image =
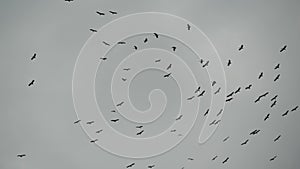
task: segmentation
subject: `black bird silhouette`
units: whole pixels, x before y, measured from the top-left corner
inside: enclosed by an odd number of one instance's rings
[[[216,83],[216,81],[213,81],[212,84],[213,87]]]
[[[192,96],[188,98],[187,99],[187,100],[191,100],[196,96]]]
[[[265,92],[265,93],[260,96],[262,97],[266,97],[269,93],[270,92]]]
[[[204,68],[204,67],[208,66],[209,62],[208,60],[202,67]]]
[[[191,160],[195,160],[192,158],[188,158],[188,160],[193,161]]]
[[[278,95],[276,95],[270,99],[272,100],[270,101],[273,101],[277,99]]]
[[[232,65],[231,64],[231,60],[229,58],[227,65],[228,66]]]
[[[278,80],[280,76],[280,74],[279,74],[275,77],[274,82]]]
[[[156,33],[154,33],[154,35],[157,39],[159,35]]]
[[[124,81],[128,80],[125,78],[124,78],[120,78]]]
[[[135,45],[134,44],[134,49],[137,50],[139,48]]]
[[[154,165],[149,165],[148,168],[154,168],[156,166]]]
[[[176,47],[176,46],[172,46],[172,49],[175,53]]]
[[[216,120],[213,120],[210,124],[209,122],[209,126],[213,125],[214,123],[215,125]]]
[[[117,13],[116,11],[112,11],[110,10],[109,12],[114,15],[118,14]]]
[[[180,120],[183,116],[184,115],[181,115],[177,117],[176,120]]]
[[[259,133],[260,131],[260,129],[257,129],[253,130],[251,133],[250,131],[250,135],[255,135]]]
[[[169,132],[176,132],[176,129],[174,129]]]
[[[273,107],[276,105],[277,101],[275,100],[271,105],[270,107],[272,108]]]
[[[18,154],[17,157],[21,158],[26,156],[26,154]]]
[[[222,163],[224,164],[225,163],[229,160],[229,157],[227,157]]]
[[[245,140],[245,141],[240,144],[243,145],[244,145],[248,143],[249,139]]]
[[[172,73],[170,73],[166,74],[162,77],[168,78],[171,74]]]
[[[116,112],[116,110],[111,110],[111,112]]]
[[[119,103],[115,106],[122,106],[123,103],[124,105],[124,101],[123,101]]]
[[[96,131],[97,134],[103,131],[103,129],[101,129],[99,130]]]
[[[251,89],[252,85],[253,84],[250,84],[246,87],[244,88],[247,90]]]
[[[220,86],[214,93],[214,94],[218,94],[220,92],[221,88]]]
[[[94,143],[98,141],[98,139],[93,139],[95,140],[91,140],[90,143]]]
[[[229,102],[234,99],[232,98],[232,96],[231,98],[229,98],[224,101]]]
[[[227,137],[223,139],[223,142],[227,141],[230,137],[228,135]]]
[[[291,112],[296,111],[297,110],[299,106],[295,106],[292,110],[291,108]]]
[[[280,66],[279,62],[274,68],[275,70],[279,68]]]
[[[282,52],[286,50],[287,46],[288,45],[284,45],[280,50],[280,52]]]
[[[276,154],[274,157],[270,158],[269,162],[270,161],[274,161],[277,157]]]
[[[204,89],[197,97],[200,97],[204,95],[205,91]]]
[[[263,73],[262,71],[259,75],[258,79],[261,79],[263,77]]]
[[[168,64],[170,65],[165,69],[168,70],[172,67],[172,64]]]
[[[97,32],[97,30],[95,29],[90,28],[89,30],[92,32]]]
[[[270,117],[270,113],[269,113],[265,116],[264,121],[265,121]]]
[[[203,59],[200,59],[200,60],[201,65],[204,61]]]
[[[278,135],[274,140],[274,142],[278,141],[281,136],[282,135]]]
[[[158,59],[154,61],[157,63],[161,61],[161,60],[162,59]]]
[[[104,61],[107,60],[107,57],[101,57],[100,59]]]
[[[212,160],[213,162],[218,156],[217,155],[213,157]]]
[[[114,123],[119,121],[119,119],[113,119],[109,121],[113,122],[114,122]]]
[[[65,0],[65,2],[73,2],[75,0]]]
[[[241,88],[240,86],[234,93],[236,94],[240,92]]]
[[[190,30],[191,28],[191,27],[188,23],[187,25],[187,29]]]
[[[222,110],[221,108],[217,115],[218,116],[223,112],[223,108]]]
[[[204,114],[205,117],[209,112],[209,109],[208,108]]]
[[[221,120],[218,120],[213,124],[217,125]]]
[[[32,80],[28,85],[29,87],[33,85],[35,81],[36,80]]]
[[[94,121],[90,121],[86,122],[86,124],[90,125],[94,123]]]
[[[35,52],[31,58],[31,60],[34,60],[35,59],[37,54]]]
[[[144,42],[145,44],[148,40],[146,37],[144,40]]]
[[[124,41],[120,41],[116,44],[120,44],[123,45],[127,43]]]
[[[140,126],[136,126],[136,128],[142,128],[143,126],[141,124]]]
[[[289,112],[289,110],[286,111],[286,112],[282,114],[282,117],[286,116]]]
[[[256,103],[261,100],[259,99],[262,97],[258,97],[254,102]]]
[[[139,131],[141,132],[136,133],[136,135],[140,135],[145,131],[143,130]]]
[[[234,92],[235,91],[232,92],[225,97],[229,97],[233,96]]]
[[[244,47],[243,43],[239,48],[238,50],[241,51]]]
[[[102,41],[103,44],[107,46],[110,46],[110,44],[104,41]]]
[[[105,13],[97,11],[96,12],[97,14],[101,16],[105,15]]]
[[[200,85],[195,91],[194,93],[200,92],[200,87],[201,89]]]
[[[125,68],[122,70],[127,71],[131,70],[129,69],[131,68]]]
[[[127,164],[126,168],[130,168],[134,166],[135,164],[136,163],[132,163],[128,165]]]
[[[73,123],[76,124],[80,122],[82,120],[78,120]]]

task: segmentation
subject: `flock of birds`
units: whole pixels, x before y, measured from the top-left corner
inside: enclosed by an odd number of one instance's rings
[[[242,88],[241,86],[227,94],[225,101],[226,103],[234,100],[234,96],[241,92]],[[191,100],[197,97],[204,96],[206,90],[201,90],[200,85],[194,92],[196,95],[187,98],[187,100]],[[271,94],[267,91],[258,96],[254,101],[255,104],[257,104]],[[282,118],[286,116],[290,113],[298,110],[299,106],[297,105],[286,111],[282,114]],[[276,106],[278,95],[274,95],[270,100],[271,101],[270,108]],[[249,133],[249,136],[254,136],[258,135],[261,131],[261,129],[255,129]],[[135,135],[142,135],[145,131],[143,129],[143,125],[139,125],[135,127],[140,130]],[[200,63],[203,68],[209,66],[209,60],[205,61],[201,58]],[[242,141],[240,146],[246,146],[250,141],[249,137],[248,139]],[[245,85],[244,90],[251,90],[254,84],[250,84],[246,86]],[[279,141],[279,140],[283,135],[279,134],[272,140],[275,142]],[[263,121],[267,121],[270,118],[271,114],[269,113],[263,117]],[[227,157],[220,161],[224,164],[229,162],[230,158],[231,157]],[[127,168],[131,168],[136,165],[135,161],[125,166]],[[286,44],[278,51],[281,53],[288,49]],[[257,78],[258,80],[264,78],[264,72],[260,72]],[[32,87],[35,83],[34,79],[28,83],[28,87]],[[281,74],[277,74],[273,81],[275,82],[279,80]],[[31,56],[30,60],[35,60],[37,56],[37,53],[35,53]],[[230,67],[232,65],[232,61],[230,58],[227,62],[227,67]],[[275,155],[271,157],[270,156],[269,161],[273,161],[279,156]],[[27,155],[23,153],[24,154],[17,154],[17,158],[23,158]],[[280,62],[274,66],[274,70],[280,69]],[[95,11],[100,16],[104,16],[107,14],[103,12]],[[220,121],[213,120],[209,125],[218,124]],[[93,125],[96,121],[87,121],[86,124],[89,125]],[[216,161],[219,157],[218,155],[214,155],[211,160]],[[108,11],[109,14],[115,15],[119,14],[115,11]],[[243,44],[238,47],[238,51],[244,50],[244,46]],[[164,74],[163,77],[168,78],[173,74],[171,73]],[[120,119],[111,119],[110,121],[113,123],[117,123]],[[147,166],[150,169],[156,167],[155,163]],[[227,136],[223,140],[224,143],[229,140],[231,136]],[[175,45],[170,48],[174,52],[178,49]],[[94,132],[98,134],[105,131],[102,130],[104,129],[100,129]],[[154,38],[159,38],[159,34],[153,32]],[[120,45],[124,45],[127,43],[124,41],[123,41],[116,43]],[[125,102],[121,102],[115,105],[118,107],[122,106]],[[183,115],[179,115],[175,120],[179,120],[183,118]],[[107,42],[103,41],[103,45],[110,46],[111,44]],[[74,120],[74,124],[78,124],[82,121],[79,119],[75,121]],[[96,143],[99,139],[90,140],[90,143]],[[148,43],[148,38],[146,37],[143,41],[143,43]],[[133,46],[133,50],[138,50],[137,44]],[[219,88],[213,93],[215,94],[219,93],[221,88]],[[172,64],[168,64],[170,65],[165,70],[169,70],[172,68]],[[187,23],[187,30],[191,30],[191,26]],[[211,86],[214,86],[217,82],[212,80]],[[124,68],[123,71],[130,71],[131,68]],[[105,57],[99,58],[104,61],[109,59]],[[204,113],[205,117],[209,112],[209,108]],[[93,32],[97,32],[96,29],[91,28],[90,31]],[[192,161],[195,159],[190,157],[186,160]],[[64,0],[67,2],[71,2],[74,0]],[[154,62],[159,62],[162,60],[158,59]],[[223,109],[221,109],[218,115],[222,113]],[[126,81],[126,78],[122,78],[123,81]],[[116,112],[116,110],[111,110],[111,112]],[[175,132],[177,130],[171,130],[171,132]],[[181,168],[184,169],[184,167]]]

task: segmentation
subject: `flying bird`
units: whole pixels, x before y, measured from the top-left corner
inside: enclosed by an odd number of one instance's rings
[[[80,122],[82,120],[78,120],[73,123],[76,124]]]
[[[216,120],[214,120],[208,125],[210,126],[214,124],[215,124]]]
[[[104,16],[105,14],[105,13],[97,11],[96,12],[97,14],[101,16]]]
[[[192,96],[188,98],[187,99],[187,100],[191,100],[196,96]]]
[[[263,77],[263,73],[262,71],[259,75],[258,79],[261,79]]]
[[[275,70],[279,68],[280,66],[279,62],[274,68]]]
[[[145,131],[143,130],[139,131],[141,132],[136,133],[136,135],[140,135]]]
[[[145,44],[148,40],[146,37],[144,40],[144,42]]]
[[[276,154],[274,157],[270,158],[269,162],[270,161],[274,161],[277,157]]]
[[[103,44],[107,46],[110,46],[110,44],[104,41],[102,41]]]
[[[252,86],[252,84],[250,84],[246,87],[245,88],[246,90],[250,90]]]
[[[218,94],[220,92],[221,88],[220,86],[214,93],[214,94]]]
[[[172,73],[170,73],[166,74],[162,77],[168,78],[171,74]]]
[[[28,85],[28,87],[32,86],[34,84],[35,80],[32,80]]]
[[[232,92],[225,97],[229,97],[233,96],[234,92],[235,91]]]
[[[21,158],[26,156],[26,154],[18,154],[17,157]]]
[[[253,130],[255,131],[250,132],[250,135],[255,135],[259,133],[261,131],[258,129]]]
[[[114,15],[118,14],[117,13],[116,11],[111,11],[111,10],[108,12]]]
[[[121,102],[116,105],[117,106],[122,106],[124,103],[124,101]]]
[[[204,68],[204,67],[208,66],[209,62],[208,60],[202,67]]]
[[[274,142],[278,141],[279,139],[280,137],[281,139],[281,135],[278,135],[274,140]]]
[[[109,121],[113,122],[114,122],[114,123],[119,121],[119,119],[113,119]]]
[[[208,108],[204,114],[205,117],[209,112],[209,109]]]
[[[204,89],[197,97],[200,97],[204,95],[205,91]]]
[[[238,50],[241,51],[244,47],[243,43],[239,48]]]
[[[295,106],[292,110],[291,108],[291,112],[296,111],[297,110],[299,106]]]
[[[154,35],[157,39],[159,35],[156,33],[154,33]]]
[[[273,107],[276,105],[277,101],[275,100],[271,105],[270,107],[272,108]]]
[[[272,100],[270,101],[273,101],[277,99],[278,95],[276,95],[270,99]]]
[[[127,71],[131,70],[129,69],[131,68],[125,68],[122,70]]]
[[[204,61],[203,59],[200,59],[200,60],[201,65]]]
[[[228,66],[230,66],[232,62],[231,61],[229,58],[227,65]]]
[[[126,81],[128,79],[124,78],[120,78],[123,80],[121,81]]]
[[[183,116],[184,115],[181,115],[177,117],[176,120],[180,120]]]
[[[217,155],[213,157],[212,160],[213,162],[218,156]]]
[[[213,87],[216,83],[216,81],[213,81],[212,84]]]
[[[225,163],[229,160],[229,157],[227,157],[222,163],[224,164]]]
[[[135,45],[134,44],[134,49],[137,50],[139,48]]]
[[[269,113],[265,116],[264,121],[265,121],[270,117],[270,113]]]
[[[107,57],[101,57],[100,59],[104,61],[107,60]]]
[[[287,46],[288,45],[284,45],[280,50],[280,52],[282,52],[286,50]]]
[[[156,166],[154,165],[149,165],[148,168],[154,168]]]
[[[90,125],[94,123],[94,121],[90,121],[86,122],[86,124]]]
[[[31,60],[34,60],[36,58],[37,54],[35,52],[31,58]]]
[[[241,88],[240,86],[234,93],[236,94],[240,92]]]
[[[228,135],[227,137],[223,139],[223,142],[227,141],[230,137]]]
[[[172,49],[175,53],[176,47],[176,46],[172,46]]]
[[[176,129],[174,129],[169,132],[176,132]]]
[[[190,30],[191,28],[191,27],[188,23],[187,25],[187,29]]]
[[[75,0],[65,0],[65,2],[73,2]]]
[[[188,160],[193,161],[195,159],[191,158],[188,158]]]
[[[143,127],[141,124],[140,126],[136,126],[136,128],[140,128],[139,129]]]
[[[97,134],[103,131],[103,129],[101,129],[99,130],[96,131]]]
[[[124,41],[119,41],[117,44],[123,45],[127,43]]]
[[[289,110],[286,111],[286,112],[282,114],[282,117],[286,116],[289,112]]]
[[[172,64],[168,64],[170,65],[165,69],[168,70],[171,68]]]
[[[94,143],[98,141],[98,139],[93,139],[95,140],[91,140],[90,143]]]
[[[130,168],[134,166],[135,164],[136,163],[132,163],[128,165],[127,164],[126,168]]]
[[[97,32],[97,30],[95,29],[90,28],[89,30],[92,32]]]
[[[227,99],[226,98],[225,102],[229,102],[234,99],[232,97]]]
[[[280,74],[279,74],[275,77],[274,82],[278,80],[280,76]]]
[[[161,60],[162,59],[158,59],[154,61],[157,63],[161,61]]]
[[[200,85],[195,91],[194,93],[200,92],[200,87],[201,89]]]
[[[244,145],[248,143],[249,139],[245,140],[245,141],[240,144],[243,145]]]

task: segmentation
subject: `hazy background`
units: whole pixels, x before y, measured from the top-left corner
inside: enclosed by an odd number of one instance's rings
[[[300,167],[300,139],[299,110],[288,114],[285,118],[280,116],[283,112],[300,104],[300,93],[298,89],[300,82],[299,69],[300,58],[298,52],[300,41],[300,1],[279,1],[273,0],[265,1],[227,0],[209,1],[189,0],[181,1],[137,0],[119,1],[113,0],[105,1],[79,0],[69,3],[59,0],[48,1],[28,0],[20,1],[12,0],[8,1],[0,0],[0,52],[1,56],[0,69],[1,78],[0,133],[0,169],[37,168],[50,169],[54,168],[71,169],[89,168],[94,169],[105,168],[109,169],[122,168],[132,162],[136,162],[135,168],[147,168],[147,165],[155,164],[157,168],[212,168],[251,169],[255,168],[296,169]],[[206,33],[217,49],[225,66],[230,57],[232,63],[230,68],[225,67],[228,93],[242,86],[242,92],[235,96],[234,100],[226,105],[222,122],[213,137],[205,145],[197,145],[197,139],[201,126],[195,126],[190,134],[179,146],[167,153],[153,158],[140,160],[126,159],[112,155],[89,143],[88,139],[80,127],[73,124],[76,119],[76,114],[73,106],[71,88],[74,65],[80,50],[85,42],[92,35],[88,28],[98,28],[112,20],[124,15],[147,11],[153,11],[170,13],[184,18],[196,25]],[[120,13],[116,16],[108,15],[102,18],[96,14],[97,10],[105,12],[109,10],[115,10]],[[257,96],[269,90],[270,95],[259,104],[253,103]],[[270,98],[278,93],[278,104],[270,110]],[[256,136],[249,136],[250,132],[255,129],[263,130]],[[254,84],[251,91],[245,91],[244,87],[250,83]],[[274,84],[273,79],[278,73],[282,73],[279,81]],[[32,79],[36,79],[36,84],[28,89],[27,85]],[[15,156],[20,153],[27,153],[26,157],[20,160]],[[257,81],[257,76],[263,70],[265,74],[262,80]],[[287,51],[279,53],[280,49],[284,44],[288,44]],[[250,137],[249,144],[243,147],[239,144]],[[271,113],[270,119],[263,123],[263,118],[267,113]],[[240,44],[245,44],[245,49],[240,52],[236,51]],[[273,140],[279,134],[283,135],[281,139],[274,144]],[[37,59],[30,62],[30,57],[37,51]],[[281,63],[279,70],[272,69],[277,63]],[[274,162],[268,162],[275,155],[279,156]],[[228,163],[221,164],[226,157],[230,157]],[[222,140],[229,135],[229,140],[223,144]],[[215,162],[210,160],[215,155],[219,155]],[[194,157],[195,161],[188,161],[186,157]]]

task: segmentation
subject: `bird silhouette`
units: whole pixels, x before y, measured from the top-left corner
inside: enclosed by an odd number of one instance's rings
[[[134,49],[137,50],[139,48],[135,45],[134,44]]]
[[[98,141],[98,139],[93,139],[95,140],[91,140],[90,143],[94,143]]]
[[[274,82],[278,80],[280,76],[280,74],[279,74],[274,78]]]
[[[111,10],[108,12],[114,15],[118,14],[117,13],[116,11],[111,11]]]
[[[154,168],[156,166],[154,165],[148,165],[148,168]]]
[[[94,123],[94,121],[90,121],[86,122],[86,124],[90,125]]]
[[[240,92],[241,88],[240,86],[234,93],[236,94]]]
[[[218,94],[220,92],[221,88],[220,86],[214,93],[214,94]]]
[[[195,91],[194,93],[200,92],[200,87],[201,89],[200,85]]]
[[[234,91],[232,92],[225,97],[232,97],[234,93]]]
[[[190,30],[191,28],[191,27],[188,23],[187,25],[187,29]]]
[[[221,108],[217,115],[218,116],[223,112],[223,108],[222,110]]]
[[[172,64],[168,64],[170,65],[165,69],[168,70],[172,67]]]
[[[279,62],[274,68],[275,70],[279,68],[280,66]]]
[[[296,111],[297,110],[299,106],[295,106],[292,110],[291,108],[291,112]]]
[[[146,37],[144,40],[144,42],[145,44],[148,40]]]
[[[90,28],[89,30],[92,32],[97,32],[97,30],[95,29]]]
[[[184,115],[179,115],[176,119],[176,120],[180,120],[183,116]]]
[[[274,142],[278,141],[281,137],[281,135],[278,135],[274,140]]]
[[[205,91],[204,89],[199,95],[196,96],[199,97],[200,97],[204,95]]]
[[[270,99],[272,100],[270,101],[273,101],[277,99],[278,95],[276,95]]]
[[[134,166],[135,164],[136,163],[132,163],[128,165],[127,164],[126,168],[130,168]]]
[[[287,49],[287,45],[284,45],[280,50],[280,52],[282,52],[286,50]]]
[[[171,74],[172,73],[170,73],[166,74],[162,77],[168,78]]]
[[[214,124],[216,125],[222,120],[219,120],[221,119],[217,120]]]
[[[18,154],[17,157],[21,158],[26,156],[26,154]]]
[[[97,11],[96,12],[97,14],[101,16],[104,16],[105,14],[105,13]]]
[[[205,117],[209,112],[209,109],[208,108],[204,114]]]
[[[205,61],[203,59],[200,59],[200,64],[201,64]]]
[[[208,66],[209,62],[208,60],[202,67],[204,68],[204,67]]]
[[[243,43],[242,46],[241,44],[238,50],[241,51],[244,47]]]
[[[230,58],[227,63],[227,66],[230,66],[232,62],[231,62]]]
[[[154,35],[157,39],[159,35],[156,33],[154,33]]]
[[[116,112],[116,110],[111,110],[111,112]]]
[[[100,59],[104,61],[107,60],[107,57],[101,57]]]
[[[272,108],[273,107],[276,105],[277,101],[275,100],[271,105],[270,107]]]
[[[262,71],[259,75],[258,79],[261,79],[263,77],[263,73]]]
[[[98,134],[104,130],[102,129],[98,130],[95,132]]]
[[[109,121],[113,122],[114,122],[114,123],[119,121],[119,119],[113,119]]]
[[[246,90],[250,90],[252,86],[252,84],[250,84],[246,87],[245,88]]]
[[[162,59],[158,59],[154,61],[157,63],[161,61],[161,60]]]
[[[145,131],[143,130],[139,131],[141,132],[136,133],[136,135],[140,135]]]
[[[126,81],[128,79],[124,78],[120,78],[123,80],[121,81]]]
[[[270,161],[274,161],[277,157],[276,154],[274,157],[270,158],[269,162]]]
[[[212,84],[213,87],[216,83],[216,81],[213,81]]]
[[[80,122],[82,120],[78,120],[73,123],[76,124]]]
[[[37,54],[35,52],[31,58],[31,60],[34,60],[36,58]]]
[[[28,87],[32,86],[34,84],[35,80],[32,80],[28,85]]]
[[[175,53],[176,47],[176,46],[172,46],[172,49]]]
[[[187,100],[191,100],[196,96],[190,96],[192,97],[188,97]]]
[[[129,69],[131,68],[125,68],[122,70],[127,71],[131,70]]]
[[[107,46],[110,46],[110,44],[104,41],[102,41],[103,44]]]
[[[270,113],[269,113],[265,116],[264,121],[265,121],[270,117]]]
[[[124,103],[124,101],[121,102],[116,105],[117,106],[122,106]]]
[[[139,129],[143,127],[141,124],[140,126],[136,126],[136,128],[140,128]]]
[[[231,98],[226,99],[225,102],[229,102],[233,100],[232,96]]]
[[[245,140],[245,141],[240,144],[242,145],[246,145],[249,141],[249,139]]]
[[[259,133],[261,131],[258,129],[253,130],[252,133],[251,131],[249,135],[255,135]]]
[[[282,117],[286,116],[289,112],[289,110],[286,110],[286,112],[282,114]]]
[[[176,129],[174,129],[169,132],[176,132]]]
[[[213,162],[218,156],[217,155],[213,157],[212,160]]]
[[[213,120],[210,124],[209,122],[209,126],[213,125],[214,123],[215,125],[216,120]]]
[[[188,160],[193,161],[195,159],[191,158],[187,158]]]
[[[124,41],[119,41],[117,44],[123,45],[127,43]]]
[[[228,162],[229,158],[228,156],[222,163],[224,164],[224,163]]]
[[[230,137],[228,135],[227,137],[223,139],[223,142],[227,141]]]
[[[65,0],[65,2],[73,2],[75,0]]]

